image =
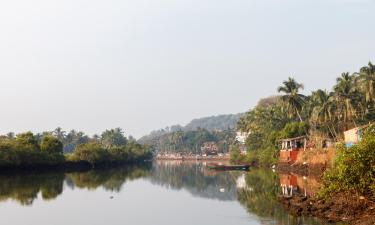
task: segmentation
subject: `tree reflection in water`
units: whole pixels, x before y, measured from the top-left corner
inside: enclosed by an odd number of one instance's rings
[[[297,193],[313,194],[318,186],[318,182],[316,180],[289,174],[285,175],[275,173],[270,170],[254,169],[249,172],[217,172],[207,169],[203,162],[157,161],[153,163],[128,167],[68,173],[52,173],[21,175],[0,175],[0,201],[12,200],[24,205],[31,205],[39,196],[44,200],[52,200],[62,194],[64,185],[72,189],[77,189],[95,190],[99,187],[111,192],[120,192],[126,182],[142,178],[156,185],[173,190],[182,190],[187,191],[195,197],[211,199],[222,201],[238,201],[248,212],[251,217],[257,218],[262,224],[299,225],[309,225],[322,224],[313,218],[293,217],[278,203],[277,198],[279,194],[285,194],[285,186],[290,187]]]
[[[76,188],[83,189],[94,190],[99,187],[103,187],[105,190],[119,192],[125,182],[148,176],[150,173],[151,166],[148,164],[140,166],[133,166],[117,168],[113,169],[93,170],[87,172],[61,173],[20,174],[4,175],[0,175],[0,201],[14,200],[24,206],[32,205],[35,199],[37,199],[39,194],[40,194],[43,200],[53,200],[63,193],[64,182],[72,189]]]
[[[164,187],[176,190],[181,190],[183,189],[189,192],[194,196],[225,201],[234,201],[237,199],[236,190],[236,182],[235,184],[236,177],[232,174],[212,171],[208,170],[204,164],[199,162],[179,161],[156,161],[154,164],[150,179],[153,184],[160,185]]]
[[[239,178],[237,182],[239,184],[237,193],[239,202],[247,209],[249,213],[257,215],[262,223],[263,224],[297,225],[304,224],[309,225],[322,224],[322,222],[310,217],[297,217],[290,215],[278,201],[277,199],[279,194],[282,194],[282,188],[283,184],[279,181],[291,181],[282,176],[288,176],[292,179],[296,179],[296,175],[284,175],[275,173],[270,170],[261,169],[257,169],[251,171]],[[293,187],[297,192],[301,190],[300,186]],[[307,178],[304,179],[306,182]]]

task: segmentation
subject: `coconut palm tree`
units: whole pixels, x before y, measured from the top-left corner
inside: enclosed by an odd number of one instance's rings
[[[284,94],[281,98],[284,104],[286,105],[288,113],[290,117],[297,115],[300,121],[303,122],[302,118],[300,113],[302,109],[305,102],[306,96],[299,94],[299,91],[304,89],[304,85],[297,82],[293,78],[289,77],[287,81],[283,81],[283,85],[278,88],[278,92],[280,93],[284,93]]]
[[[333,98],[332,93],[329,93],[325,90],[323,90],[319,89],[319,90],[312,92],[312,94],[310,100],[312,106],[311,121],[316,124],[318,124],[328,129],[332,136],[336,136],[336,132],[334,126],[331,126],[334,121],[335,117],[334,118],[335,105],[333,101]]]
[[[357,79],[359,82],[359,88],[363,94],[364,94],[366,103],[368,107],[374,102],[375,98],[375,86],[374,88],[375,82],[375,65],[374,65],[370,62],[369,61],[368,65],[361,68],[359,73],[357,73],[358,75]]]
[[[358,105],[358,93],[355,88],[355,79],[354,75],[350,75],[349,73],[342,73],[340,77],[336,79],[337,83],[334,87],[334,97],[337,109],[337,114],[338,120],[344,122],[345,125],[350,121],[354,122],[354,118],[357,116],[359,108]]]

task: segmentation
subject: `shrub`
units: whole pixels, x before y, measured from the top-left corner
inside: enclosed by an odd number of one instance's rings
[[[42,151],[47,152],[51,154],[62,154],[63,152],[63,144],[60,140],[53,136],[46,136],[42,139],[40,147]]]
[[[80,161],[84,161],[88,162],[93,165],[105,162],[109,157],[108,158],[108,153],[101,145],[97,143],[91,142],[92,143],[81,144],[77,146],[73,154],[75,159]]]
[[[347,149],[344,145],[338,147],[336,160],[333,168],[326,172],[324,179],[325,186],[320,193],[323,197],[339,191],[347,191],[345,192],[353,191],[357,193],[375,198],[375,131],[374,127],[370,127],[365,133],[361,142]]]

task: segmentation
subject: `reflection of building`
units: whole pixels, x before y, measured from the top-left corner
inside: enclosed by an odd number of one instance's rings
[[[282,195],[287,197],[291,197],[295,195],[301,194],[305,196],[313,196],[319,188],[320,186],[318,181],[314,178],[305,177],[292,174],[279,174],[281,191]]]
[[[236,135],[236,139],[239,143],[244,144],[245,144],[246,140],[250,133],[246,132],[237,132]]]
[[[237,189],[240,189],[249,191],[253,191],[253,189],[247,185],[246,180],[246,174],[244,174],[246,173],[242,174],[238,177],[236,181],[236,185]]]
[[[349,147],[359,142],[361,139],[363,135],[363,131],[368,125],[367,126],[357,127],[350,130],[344,132],[345,144],[348,148]]]
[[[217,155],[218,153],[218,147],[215,142],[206,142],[201,148],[202,154],[205,155]]]

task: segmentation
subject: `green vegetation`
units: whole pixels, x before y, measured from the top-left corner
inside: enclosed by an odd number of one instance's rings
[[[375,126],[373,125],[367,129],[361,142],[349,148],[342,146],[338,149],[337,156],[333,168],[327,171],[324,177],[324,187],[321,191],[321,195],[324,197],[329,197],[338,192],[342,191],[351,193],[355,193],[366,196],[369,196],[375,200]]]
[[[216,142],[220,152],[228,152],[230,145],[234,143],[236,126],[240,118],[243,114],[236,114],[234,115],[222,115],[195,119],[185,126],[176,125],[152,132],[150,134],[143,137],[138,141],[141,143],[150,146],[156,151],[167,152],[190,153],[200,153],[200,147],[205,142]]]
[[[157,138],[150,142],[146,142],[146,144],[151,146],[154,150],[158,152],[181,153],[187,153],[200,154],[202,145],[206,142],[216,142],[220,152],[228,152],[230,145],[234,143],[235,139],[235,134],[234,130],[216,131],[209,131],[205,129],[198,128],[197,130],[193,131],[178,131],[165,134]]]
[[[15,136],[11,133],[6,136],[0,136],[0,167],[27,167],[50,166],[55,166],[62,165],[66,162],[86,162],[94,166],[98,164],[120,163],[140,161],[151,158],[152,154],[146,147],[139,144],[131,138],[126,138],[120,128],[105,131],[100,137],[96,136],[90,138],[82,133],[77,136],[86,137],[76,141],[66,142],[73,136],[68,136],[76,132],[71,132],[67,135],[59,128],[52,132],[47,132],[35,135],[30,132],[22,133]],[[66,146],[75,148],[71,153],[63,155],[63,150]]]
[[[238,130],[250,133],[246,141],[246,146],[249,153],[245,160],[257,160],[260,164],[269,165],[275,163],[278,155],[278,144],[277,140],[288,137],[291,138],[305,135],[331,139],[334,141],[341,141],[343,138],[343,131],[362,124],[367,124],[375,119],[375,67],[371,62],[366,66],[362,67],[360,71],[352,74],[348,73],[343,73],[338,77],[334,86],[331,92],[324,90],[313,91],[310,95],[304,95],[300,93],[304,86],[292,78],[288,78],[278,89],[280,96],[274,96],[261,100],[256,107],[245,114],[240,120],[238,124]],[[311,143],[315,146],[320,146],[319,143]]]

